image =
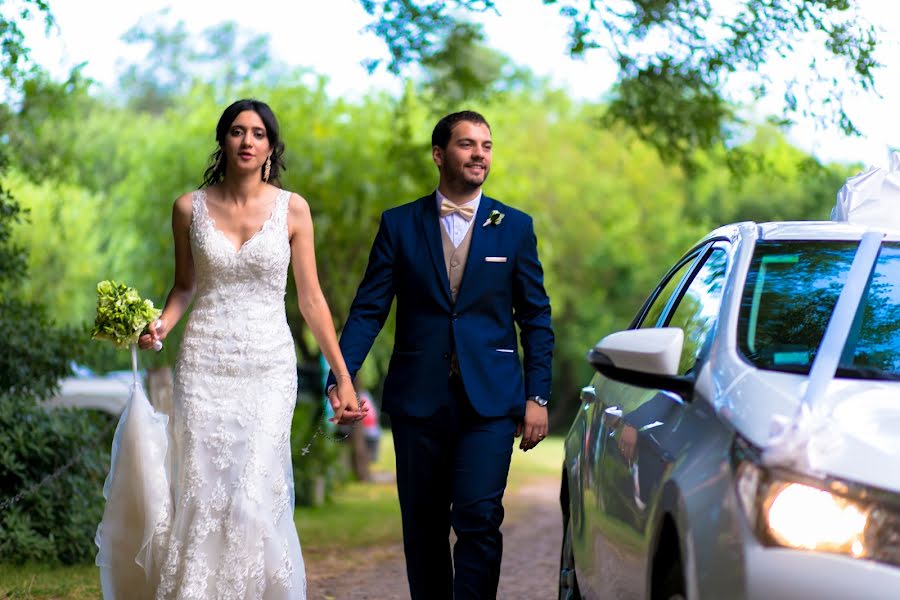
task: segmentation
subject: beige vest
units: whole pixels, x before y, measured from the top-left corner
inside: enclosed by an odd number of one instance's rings
[[[443,252],[449,280],[452,299],[455,304],[465,268],[467,257],[469,252],[474,224],[470,225],[469,229],[458,247],[454,247],[452,242],[443,224],[439,223],[442,236]],[[451,353],[450,372],[458,375],[460,373],[457,357],[455,351]]]
[[[442,236],[442,240],[443,252],[449,280],[451,293],[454,303],[457,297],[471,243],[473,228],[474,230],[474,223],[470,225],[466,234],[458,247],[454,247],[448,233],[442,223],[439,223]]]

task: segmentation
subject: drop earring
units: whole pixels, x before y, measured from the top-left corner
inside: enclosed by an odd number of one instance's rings
[[[263,180],[267,184],[270,176],[271,164],[271,155],[267,157],[264,168]]]

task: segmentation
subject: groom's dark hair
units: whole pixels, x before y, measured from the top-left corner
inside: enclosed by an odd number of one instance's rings
[[[486,120],[480,113],[473,111],[462,111],[445,115],[436,125],[432,134],[432,147],[437,146],[446,151],[446,149],[451,137],[453,128],[461,121],[468,121],[479,125],[484,124],[490,132],[490,126]]]

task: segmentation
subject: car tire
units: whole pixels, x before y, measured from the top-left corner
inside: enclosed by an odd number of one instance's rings
[[[662,600],[685,600],[686,594],[683,574],[680,561],[674,561],[668,568],[665,575],[662,580],[658,593],[653,593],[652,597]]]
[[[577,580],[574,558],[572,528],[570,519],[566,516],[565,520],[564,535],[561,552],[560,561],[559,590],[559,600],[582,600]]]

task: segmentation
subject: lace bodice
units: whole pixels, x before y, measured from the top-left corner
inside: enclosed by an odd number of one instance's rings
[[[290,258],[290,249],[287,231],[287,211],[290,192],[279,190],[271,214],[259,230],[236,251],[233,244],[215,224],[207,209],[205,189],[194,192],[192,201],[193,216],[191,227],[191,239],[196,281],[195,309],[203,306],[208,302],[229,301],[244,305],[248,302],[269,301],[279,303],[284,295]]]
[[[193,216],[190,233],[196,288],[192,312],[183,343],[179,366],[186,366],[183,362],[212,358],[192,366],[206,368],[213,372],[237,374],[234,369],[250,365],[253,375],[257,366],[236,360],[238,356],[276,351],[270,344],[275,341],[281,346],[291,341],[285,313],[284,296],[291,255],[287,227],[287,214],[290,191],[280,190],[271,214],[257,233],[236,250],[233,244],[216,226],[207,209],[205,190],[198,190],[193,197]],[[207,345],[211,339],[217,340],[212,348]]]

